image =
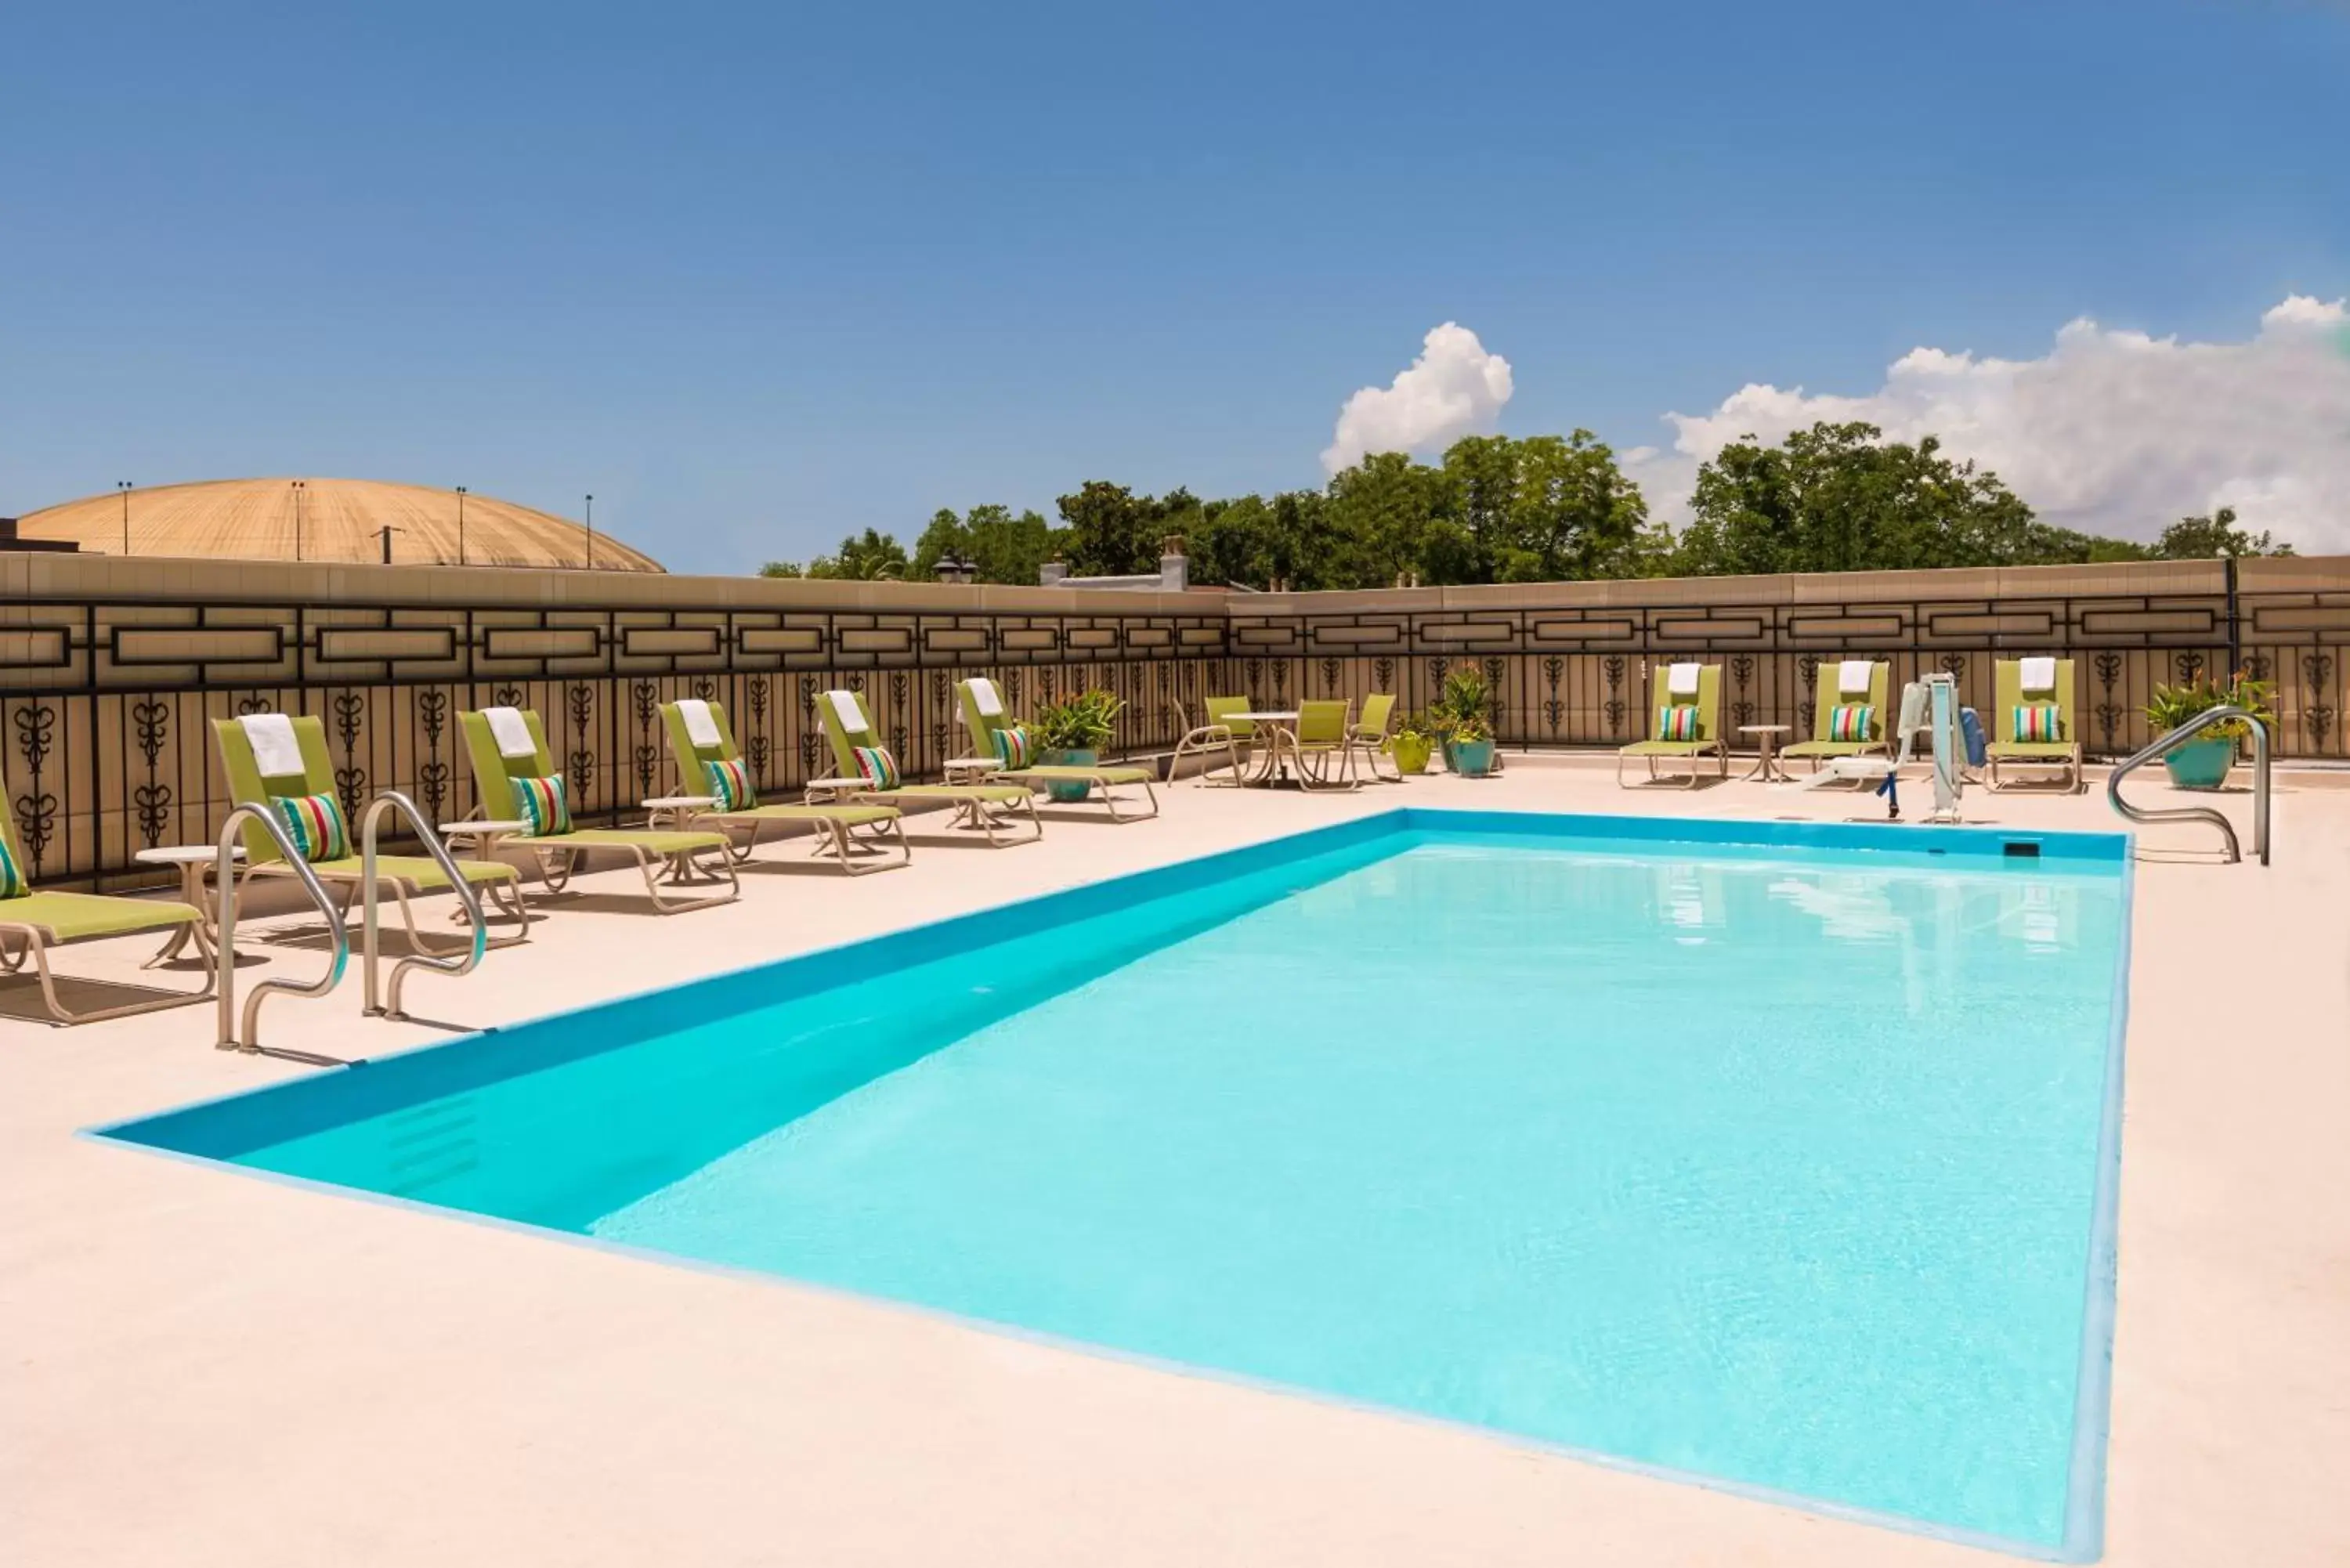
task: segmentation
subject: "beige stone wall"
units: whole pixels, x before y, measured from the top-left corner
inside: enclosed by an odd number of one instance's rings
[[[1263,704],[1393,691],[1416,708],[1463,664],[1488,674],[1507,743],[1612,746],[1644,733],[1650,667],[1684,658],[1721,664],[1726,722],[1813,723],[1812,677],[1820,661],[1866,654],[1892,659],[1898,679],[1945,669],[1987,711],[1997,658],[2068,653],[2080,666],[2080,730],[2093,754],[2127,752],[2147,739],[2140,708],[2154,686],[2222,670],[2231,649],[2226,569],[2219,563],[1479,587],[1316,595],[1165,594],[638,575],[0,554],[0,763],[21,838],[45,880],[123,873],[140,846],[207,839],[226,807],[205,722],[262,708],[321,716],[349,799],[397,786],[444,820],[474,809],[454,715],[495,701],[537,708],[588,817],[616,815],[674,788],[657,704],[681,694],[723,700],[766,789],[785,794],[829,764],[811,708],[816,692],[843,683],[863,691],[889,742],[918,773],[965,750],[951,683],[967,673],[993,673],[1021,704],[1087,685],[1112,686],[1131,704],[1121,740],[1135,750],[1170,743],[1206,693],[1243,691]],[[2276,682],[2282,753],[2342,758],[2350,643],[2350,558],[2242,562],[2232,627],[2237,659]]]

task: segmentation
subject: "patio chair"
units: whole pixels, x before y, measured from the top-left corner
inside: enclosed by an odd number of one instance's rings
[[[1042,764],[1028,762],[1027,731],[1012,719],[992,680],[976,677],[955,683],[963,720],[977,756],[997,763],[985,775],[989,781],[1036,784],[1084,785],[1087,799],[1100,801],[1113,822],[1145,820],[1159,813],[1152,785],[1156,770],[1131,765]],[[1150,806],[1147,814],[1121,814],[1117,787],[1140,785]]]
[[[819,692],[815,703],[836,760],[837,774],[806,783],[811,802],[821,796],[887,804],[909,801],[937,801],[953,807],[955,824],[980,832],[992,847],[1030,842],[1042,836],[1042,820],[1036,814],[1033,791],[1024,784],[909,784],[899,781],[896,760],[881,743],[857,693],[844,690]],[[1004,837],[1003,816],[1025,811],[1030,830],[1025,836]]]
[[[324,829],[330,837],[339,836],[341,852],[309,860],[310,872],[340,898],[338,916],[347,919],[364,886],[364,859],[341,810],[323,722],[315,715],[258,714],[211,722],[232,802],[279,811],[276,802],[322,798],[332,806],[338,821]],[[411,899],[421,892],[444,890],[450,886],[438,863],[426,856],[378,855],[377,879],[395,898],[411,950],[446,955],[465,950],[471,940],[455,938],[427,940],[418,927]],[[529,940],[529,918],[516,868],[494,860],[459,863],[466,882],[485,891],[500,912],[518,924],[515,933],[486,941],[486,946],[507,947]],[[258,877],[292,877],[274,837],[250,821],[240,830],[246,857],[240,885]]]
[[[1225,753],[1233,785],[1243,782],[1243,763],[1253,738],[1253,722],[1231,718],[1231,714],[1250,711],[1251,700],[1245,696],[1211,696],[1205,699],[1206,721],[1197,728],[1188,728],[1169,760],[1167,780],[1170,784],[1176,780],[1180,761],[1189,754],[1205,755],[1220,749]],[[1179,723],[1189,724],[1180,703],[1176,704]],[[1199,776],[1203,780],[1214,770],[1203,762]]]
[[[1646,760],[1648,782],[1658,781],[1659,760],[1682,759],[1689,764],[1686,774],[1678,780],[1678,787],[1695,788],[1700,777],[1700,759],[1710,753],[1718,759],[1721,778],[1729,776],[1729,753],[1720,729],[1721,666],[1684,664],[1651,667],[1651,684],[1660,700],[1656,714],[1657,735],[1619,749],[1616,781],[1625,788],[1624,759],[1637,757]],[[1674,676],[1675,670],[1694,670],[1694,676]]]
[[[2075,720],[2076,701],[2075,662],[2068,659],[2043,658],[1996,660],[1993,739],[1986,749],[1988,786],[1995,791],[2010,787],[2016,782],[2002,768],[2057,769],[2064,792],[2077,792],[2083,785],[2083,750]]]
[[[1296,763],[1301,785],[1308,789],[1359,787],[1359,782],[1353,766],[1356,747],[1349,721],[1349,703],[1342,700],[1320,700],[1300,701],[1292,754]]]
[[[539,715],[530,709],[496,708],[461,712],[460,721],[482,808],[491,821],[517,821],[530,825],[524,832],[484,834],[480,851],[485,858],[504,841],[535,851],[550,892],[562,892],[587,851],[609,850],[629,856],[636,863],[655,911],[667,916],[733,901],[740,892],[726,835],[710,830],[578,829],[570,825],[567,782],[552,763]],[[714,869],[723,874],[725,892],[677,898],[662,894],[655,868],[666,863],[679,884],[714,865],[696,859],[715,851]]]
[[[744,830],[745,837],[731,852],[738,863],[746,861],[756,847],[761,830],[770,825],[803,825],[816,834],[817,853],[831,849],[845,872],[855,875],[907,865],[911,856],[902,828],[902,813],[889,805],[760,804],[741,762],[741,754],[722,703],[689,698],[660,705],[664,724],[684,794],[708,794],[712,805],[692,814],[691,821],[714,821],[724,833]],[[899,856],[859,862],[858,829],[881,839],[895,836]]]
[[[1814,731],[1812,739],[1780,749],[1779,757],[1808,759],[1814,774],[1835,758],[1891,754],[1892,748],[1887,721],[1890,664],[1885,661],[1825,660],[1818,667],[1815,678]]]
[[[1371,778],[1384,782],[1403,783],[1403,775],[1399,766],[1391,779],[1378,772],[1378,758],[1390,753],[1388,732],[1397,701],[1394,694],[1382,692],[1365,696],[1359,715],[1348,731],[1348,748],[1361,756],[1363,767]],[[1390,756],[1389,766],[1396,766]]]
[[[35,891],[30,885],[28,863],[17,836],[5,774],[0,774],[0,974],[17,974],[30,961],[50,1023],[62,1027],[206,1002],[215,995],[219,973],[217,958],[210,940],[199,940],[194,944],[203,962],[203,984],[198,991],[150,995],[140,1001],[75,1012],[60,1001],[47,957],[49,948],[83,940],[192,926],[201,939],[205,919],[203,911],[182,901],[58,891]]]

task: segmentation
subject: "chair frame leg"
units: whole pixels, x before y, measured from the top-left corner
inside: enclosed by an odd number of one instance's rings
[[[199,991],[149,998],[139,1002],[78,1012],[67,1008],[57,995],[53,972],[47,961],[47,950],[54,943],[43,928],[21,924],[0,924],[0,939],[13,934],[23,938],[26,950],[7,962],[5,941],[0,941],[0,970],[12,973],[20,972],[28,959],[37,978],[40,993],[52,1027],[66,1027],[181,1007],[213,1000],[218,990],[222,960],[212,943],[198,943],[203,962],[203,984]]]

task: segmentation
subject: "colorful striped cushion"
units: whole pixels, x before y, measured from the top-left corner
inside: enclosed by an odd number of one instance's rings
[[[563,775],[559,772],[541,777],[511,777],[516,817],[530,824],[531,836],[561,836],[571,832],[573,826],[567,806]]]
[[[705,760],[704,768],[709,793],[721,812],[735,812],[754,809],[757,805],[756,794],[744,764],[738,759]]]
[[[314,863],[347,858],[351,853],[348,824],[338,802],[330,793],[300,796],[271,796],[270,805],[303,860]]]
[[[899,768],[891,753],[885,747],[877,746],[868,747],[852,747],[852,753],[860,775],[878,789],[891,790],[899,787],[900,781]]]
[[[27,896],[32,892],[29,878],[15,857],[5,836],[0,835],[0,898],[11,898]]]
[[[1692,742],[1698,739],[1698,711],[1693,704],[1675,704],[1659,708],[1657,717],[1657,739],[1666,741]]]
[[[1829,727],[1829,739],[1834,742],[1864,742],[1872,739],[1875,724],[1873,705],[1858,704],[1839,704],[1831,709]]]
[[[996,729],[991,733],[998,758],[1007,769],[1021,769],[1027,766],[1032,753],[1031,742],[1024,726],[1010,725]]]
[[[2045,742],[2061,741],[2060,707],[2054,703],[2016,705],[2012,715],[2013,739],[2020,742]]]

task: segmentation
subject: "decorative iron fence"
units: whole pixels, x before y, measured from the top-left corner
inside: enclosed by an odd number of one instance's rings
[[[609,820],[678,787],[657,709],[681,695],[723,701],[762,788],[785,794],[831,765],[814,703],[832,685],[858,690],[910,773],[931,773],[963,748],[953,680],[987,672],[1020,708],[1086,687],[1108,686],[1129,703],[1120,739],[1129,752],[1169,746],[1210,692],[1244,691],[1261,705],[1394,691],[1415,709],[1464,665],[1488,679],[1498,732],[1508,745],[1616,745],[1642,734],[1652,665],[1693,657],[1722,664],[1726,722],[1813,724],[1814,674],[1825,660],[1866,655],[1893,659],[1897,680],[1948,670],[1970,702],[1988,709],[1996,657],[2059,652],[2080,661],[2083,735],[2093,753],[2126,752],[2147,737],[2140,708],[2155,684],[2242,667],[2277,682],[2281,755],[2341,758],[2350,620],[2350,560],[2246,563],[2238,581],[2217,562],[2107,568],[1539,586],[1304,596],[1169,595],[394,568],[286,567],[44,556],[0,557],[0,760],[25,852],[43,881],[95,882],[133,872],[140,848],[209,839],[228,806],[207,722],[265,710],[320,715],[346,804],[396,786],[443,821],[476,808],[455,715],[494,702],[536,708],[586,820]]]

